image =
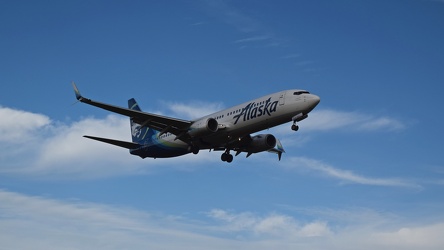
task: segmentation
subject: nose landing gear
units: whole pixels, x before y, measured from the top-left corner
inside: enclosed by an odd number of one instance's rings
[[[198,154],[200,149],[199,148],[199,147],[194,145],[190,145],[188,149],[189,151],[190,152],[194,154]]]
[[[298,131],[299,127],[296,123],[308,117],[308,115],[306,114],[300,113],[298,114],[293,117],[292,116],[293,126],[292,124],[291,128],[293,131]]]

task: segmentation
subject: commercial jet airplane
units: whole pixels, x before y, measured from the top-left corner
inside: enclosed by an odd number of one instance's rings
[[[128,109],[95,101],[83,97],[73,81],[73,86],[77,100],[81,102],[129,117],[132,137],[132,142],[123,141],[85,135],[84,137],[106,143],[129,149],[130,153],[141,157],[160,158],[174,157],[191,153],[196,154],[201,150],[207,150],[224,151],[221,156],[221,160],[229,163],[233,161],[233,155],[229,152],[234,150],[236,156],[245,151],[247,158],[252,154],[266,151],[278,154],[279,161],[284,150],[279,140],[271,134],[264,134],[250,135],[252,134],[288,122],[293,122],[291,129],[297,132],[298,128],[297,122],[307,118],[309,112],[313,110],[320,101],[319,97],[304,90],[287,90],[268,95],[194,120],[185,120],[140,111],[141,110],[134,98],[128,100]]]

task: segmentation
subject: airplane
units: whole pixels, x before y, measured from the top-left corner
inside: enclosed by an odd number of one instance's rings
[[[143,112],[134,98],[128,99],[128,108],[120,107],[95,101],[82,96],[74,82],[72,82],[76,98],[78,101],[129,117],[132,138],[132,142],[86,135],[83,137],[129,149],[130,154],[145,158],[165,158],[181,156],[190,153],[197,154],[201,150],[224,151],[221,156],[221,161],[229,163],[233,162],[233,155],[229,152],[234,150],[236,156],[245,151],[247,157],[253,154],[266,151],[277,154],[280,162],[282,155],[285,151],[279,140],[273,134],[251,134],[292,121],[291,129],[295,131],[299,129],[297,122],[304,120],[320,101],[319,97],[304,90],[295,89],[283,91],[261,97],[239,105],[234,106],[194,120],[185,120],[151,113]]]

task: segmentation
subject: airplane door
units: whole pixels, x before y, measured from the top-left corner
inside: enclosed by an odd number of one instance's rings
[[[285,92],[282,92],[280,95],[279,100],[279,104],[280,106],[285,104]]]

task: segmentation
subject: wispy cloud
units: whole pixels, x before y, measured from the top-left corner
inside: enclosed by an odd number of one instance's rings
[[[244,43],[255,42],[262,41],[270,39],[270,37],[269,36],[261,35],[262,36],[257,36],[241,39],[234,41],[234,43]]]
[[[187,104],[183,103],[175,103],[165,102],[169,110],[172,111],[172,115],[186,119],[196,119],[212,113],[216,112],[220,110],[224,107],[222,103],[210,103],[199,101],[195,101]]]
[[[259,30],[261,25],[260,25],[259,21],[247,15],[238,9],[229,4],[225,1],[217,0],[210,0],[208,1],[202,1],[203,6],[205,10],[209,15],[214,16],[227,24],[232,26],[238,30],[245,33],[249,33],[254,32]]]
[[[297,223],[293,217],[281,214],[273,213],[266,216],[259,216],[249,212],[239,213],[235,213],[220,209],[213,209],[206,215],[223,223],[221,227],[223,231],[234,233],[245,232],[243,233],[251,234],[256,237],[260,237],[275,236],[292,238],[295,237],[312,237],[327,236],[331,234],[331,231],[326,222],[318,221],[302,224]]]
[[[321,110],[316,109],[310,113],[308,118],[300,122],[301,129],[305,132],[319,132],[342,131],[346,133],[393,132],[401,131],[407,128],[407,124],[400,120],[386,116],[380,117],[369,114],[357,112],[351,112],[328,109]],[[275,135],[283,137],[290,134],[292,135],[295,133],[289,128],[289,124],[284,124],[271,129]],[[305,136],[285,143],[285,145],[293,143],[297,143],[301,145],[309,141],[307,137],[310,133],[306,133]]]
[[[218,246],[222,249],[228,248],[229,243],[197,232],[193,232],[193,225],[187,225],[186,229],[180,229],[185,223],[169,216],[158,216],[144,212],[122,207],[115,207],[91,203],[69,201],[61,201],[35,196],[29,196],[0,190],[0,211],[2,215],[0,219],[0,241],[5,249],[96,249],[104,246],[108,249],[178,249],[184,246],[193,246],[193,249],[207,249],[208,244]]]
[[[339,180],[343,183],[360,184],[365,185],[397,187],[403,187],[419,189],[423,187],[411,181],[405,180],[401,178],[384,178],[368,177],[360,175],[348,170],[339,169],[318,160],[311,159],[303,157],[293,157],[287,161],[286,167],[290,169],[310,170],[318,173],[325,176]]]
[[[310,113],[310,118],[303,121],[304,130],[327,131],[337,129],[342,129],[347,128],[356,131],[398,131],[406,128],[406,125],[401,121],[394,118],[384,116],[382,117],[356,112],[347,112],[328,109],[316,110]]]
[[[96,249],[105,247],[109,249],[208,249],[209,245],[213,249],[268,249],[275,247],[282,249],[302,248],[307,249],[388,249],[427,249],[436,250],[441,249],[444,244],[442,233],[444,229],[444,222],[438,220],[432,223],[422,223],[420,218],[403,221],[395,220],[375,211],[370,211],[370,218],[368,209],[361,211],[353,211],[327,210],[328,214],[322,213],[314,214],[314,219],[301,223],[296,216],[274,212],[263,214],[252,211],[236,212],[224,209],[216,208],[204,213],[207,217],[198,219],[188,212],[188,217],[137,210],[129,207],[108,205],[74,200],[60,200],[38,196],[31,196],[0,189],[0,240],[4,249]]]
[[[259,45],[255,45],[256,48],[278,47],[284,43],[283,39],[279,39],[273,32],[266,28],[266,25],[262,23],[259,19],[247,14],[232,4],[226,1],[216,0],[211,0],[209,1],[203,1],[204,8],[208,15],[216,17],[219,20],[234,28],[240,32],[248,35],[250,37],[236,40],[232,43],[239,44],[243,44],[241,48],[249,47],[244,43],[249,43],[256,42],[254,43],[263,42]]]

